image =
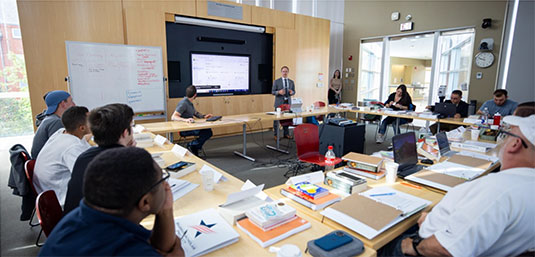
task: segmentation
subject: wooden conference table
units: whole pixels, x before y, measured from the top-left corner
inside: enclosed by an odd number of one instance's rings
[[[174,202],[174,216],[177,217],[190,214],[210,208],[217,208],[217,206],[225,202],[228,194],[239,191],[244,183],[231,175],[211,164],[189,153],[184,157],[178,157],[170,151],[173,145],[168,143],[162,147],[156,145],[145,149],[152,153],[161,153],[166,166],[182,160],[196,163],[197,170],[181,178],[195,184],[199,184],[200,186]],[[208,254],[205,256],[226,256],[230,257],[239,256],[275,256],[275,254],[269,252],[268,248],[263,248],[245,233],[235,226],[232,227],[241,235],[239,241],[233,244]],[[307,241],[321,237],[334,229],[310,216],[304,211],[297,209],[297,214],[311,223],[311,228],[297,234],[291,236],[273,245],[273,246],[280,247],[285,244],[293,244],[299,247],[303,253],[306,248]],[[204,165],[208,165],[225,176],[229,180],[216,183],[213,191],[206,191],[203,189],[201,176],[198,172]],[[140,223],[147,228],[152,228],[154,221],[154,216],[150,215]],[[365,251],[359,256],[368,257],[376,256],[376,251],[369,247],[365,247]]]
[[[235,154],[251,161],[255,161],[255,159],[247,155],[247,126],[250,126],[259,121],[274,121],[278,123],[281,120],[303,117],[317,116],[324,115],[331,113],[336,113],[346,111],[337,108],[329,107],[323,107],[308,111],[304,111],[301,113],[287,113],[280,115],[271,115],[264,112],[259,113],[255,113],[223,116],[220,120],[212,122],[207,121],[204,119],[196,119],[194,123],[172,121],[148,123],[142,124],[145,129],[155,134],[165,134],[175,132],[179,132],[230,126],[242,125],[243,143],[242,152],[234,151]],[[271,149],[287,153],[287,151],[280,149],[279,130],[276,130],[276,147],[267,146]],[[174,141],[170,135],[170,141]]]

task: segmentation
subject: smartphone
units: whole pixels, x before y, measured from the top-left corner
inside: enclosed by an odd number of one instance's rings
[[[189,163],[182,161],[175,163],[170,165],[166,167],[167,170],[174,171],[178,170],[183,167],[187,165]]]
[[[314,243],[323,250],[326,251],[330,251],[353,241],[353,239],[344,233],[340,231],[337,231],[337,232],[326,235],[320,238],[315,240]]]

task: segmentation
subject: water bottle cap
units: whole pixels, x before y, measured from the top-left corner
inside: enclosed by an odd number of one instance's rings
[[[328,146],[328,149],[331,150],[333,149],[333,146]]]

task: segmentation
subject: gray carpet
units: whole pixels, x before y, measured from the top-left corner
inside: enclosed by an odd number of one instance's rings
[[[249,179],[256,184],[265,184],[265,189],[284,183],[287,179],[283,176],[290,166],[295,164],[296,149],[294,140],[281,139],[281,148],[288,149],[290,154],[284,154],[264,148],[266,144],[274,145],[273,132],[269,131],[261,133],[248,134],[247,154],[258,161],[251,162],[232,153],[234,151],[242,151],[242,135],[211,139],[205,144],[206,160],[236,177],[244,181]],[[7,185],[9,174],[10,166],[8,149],[14,144],[21,143],[30,151],[32,136],[25,137],[0,138],[0,170],[1,178],[0,185],[1,195],[0,208],[1,256],[36,256],[40,250],[35,245],[35,240],[39,232],[39,227],[30,228],[27,221],[19,221],[21,198],[13,195]],[[367,125],[365,152],[369,154],[379,150],[385,150],[390,143],[390,138],[393,133],[390,127],[389,138],[381,145],[375,144],[375,125]],[[310,172],[309,168],[302,172]]]

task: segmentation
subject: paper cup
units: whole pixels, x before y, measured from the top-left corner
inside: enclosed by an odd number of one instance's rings
[[[397,176],[397,172],[399,164],[391,161],[387,161],[386,163],[385,161],[386,179],[386,183],[391,184],[395,183]]]
[[[471,132],[471,140],[476,141],[478,140],[480,131],[479,129],[472,129]]]
[[[279,106],[277,109],[276,107],[276,112],[277,116],[280,116],[281,114],[281,109]]]
[[[296,245],[290,244],[285,244],[279,249],[277,253],[277,257],[301,257],[302,255],[301,251],[300,250]]]
[[[201,172],[203,187],[206,191],[212,191],[214,188],[214,174],[212,170],[204,170]]]

